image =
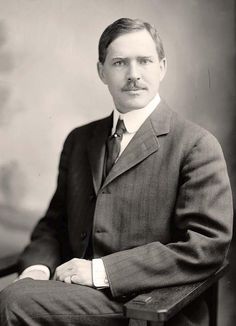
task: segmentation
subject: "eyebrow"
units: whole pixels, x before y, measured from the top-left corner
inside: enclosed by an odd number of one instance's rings
[[[136,58],[139,60],[141,59],[144,60],[142,59],[154,61],[155,59],[155,57],[153,56],[140,56]]]
[[[111,59],[112,61],[119,60],[127,60],[131,58],[127,57],[122,57],[116,56],[118,57],[115,57]],[[154,57],[152,56],[137,56],[136,59],[154,59]]]
[[[120,60],[124,60],[128,58],[124,57],[115,57],[111,59],[113,60],[111,61]]]

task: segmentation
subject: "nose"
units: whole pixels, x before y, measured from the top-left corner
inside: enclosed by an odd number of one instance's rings
[[[136,62],[130,62],[129,67],[127,74],[127,77],[128,81],[136,80],[140,80],[140,73],[137,65]]]

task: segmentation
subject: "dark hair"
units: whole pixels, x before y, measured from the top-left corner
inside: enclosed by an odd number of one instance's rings
[[[105,29],[100,38],[98,50],[99,50],[99,60],[103,65],[106,58],[108,46],[118,37],[121,35],[132,32],[146,29],[149,33],[154,41],[155,42],[159,60],[162,60],[165,56],[165,54],[162,41],[155,27],[150,24],[139,19],[121,18],[111,24]]]

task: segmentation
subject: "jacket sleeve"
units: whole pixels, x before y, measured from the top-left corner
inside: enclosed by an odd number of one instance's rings
[[[64,144],[60,159],[57,186],[54,196],[53,196],[48,209],[45,215],[38,223],[32,233],[31,237],[31,241],[20,256],[19,265],[19,273],[29,266],[37,264],[46,265],[50,270],[52,274],[55,269],[61,262],[63,254],[67,249],[68,243],[67,227],[65,225],[67,221],[66,210],[66,185],[68,165],[73,144],[73,130],[67,138]]]
[[[216,139],[211,135],[207,133],[199,139],[186,155],[181,169],[176,203],[172,218],[176,232],[175,239],[172,243],[165,244],[154,242],[135,248],[115,253],[102,257],[113,297],[122,296],[142,291],[148,291],[158,287],[173,286],[198,281],[207,277],[217,269],[223,262],[227,253],[232,234],[232,219],[233,215],[231,190],[225,162],[221,148]]]

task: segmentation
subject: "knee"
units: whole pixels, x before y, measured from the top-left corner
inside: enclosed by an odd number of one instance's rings
[[[10,321],[17,315],[17,313],[21,307],[25,305],[25,301],[28,299],[25,293],[26,282],[22,280],[23,281],[18,281],[10,285],[4,289],[0,292],[0,319],[1,321],[0,325],[4,324],[9,325],[7,324],[11,325]]]

